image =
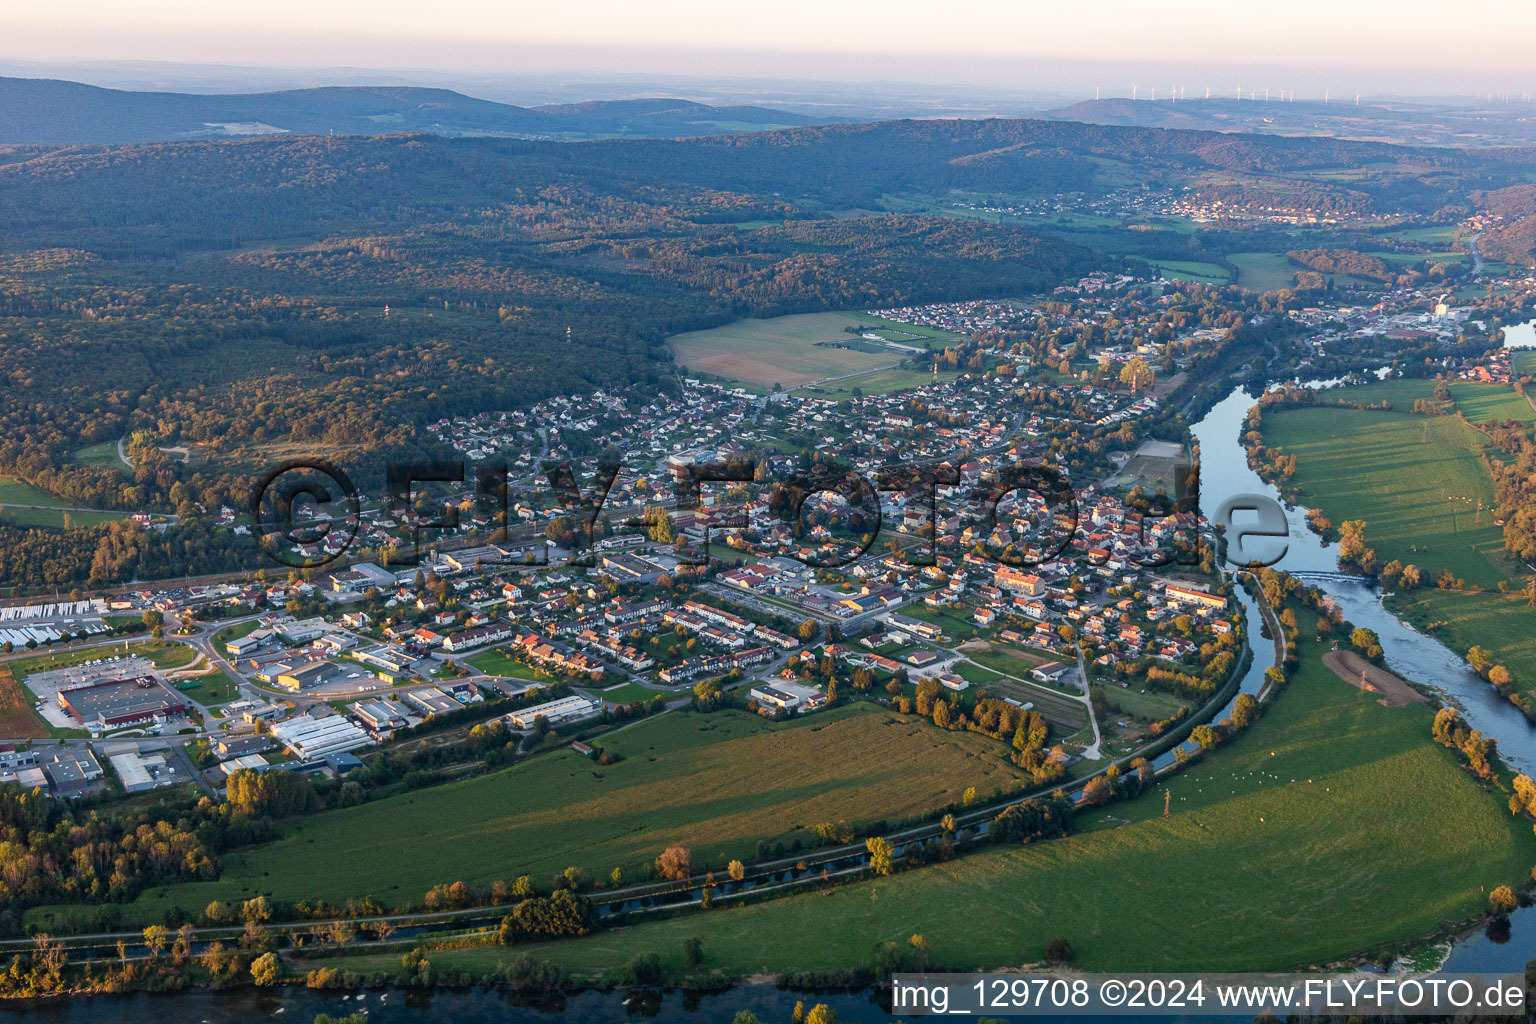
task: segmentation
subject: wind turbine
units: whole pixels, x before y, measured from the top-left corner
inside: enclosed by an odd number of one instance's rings
[[[1155,103],[1156,96],[1155,85],[1149,87],[1150,89],[1150,100]]]
[[[1095,96],[1096,101],[1100,99],[1100,87],[1096,85]]]
[[[1360,103],[1360,94],[1357,89],[1355,96],[1355,105],[1358,107]]]
[[[1270,97],[1270,88],[1265,86],[1264,90],[1265,102],[1268,102]]]
[[[1329,89],[1325,86],[1325,105],[1327,105],[1329,101]]]
[[[1133,100],[1139,99],[1139,87],[1136,83],[1132,83]]]
[[[1205,97],[1208,101],[1210,98],[1210,88],[1208,84],[1205,89]]]

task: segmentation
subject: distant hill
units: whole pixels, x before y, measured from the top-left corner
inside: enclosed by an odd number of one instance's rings
[[[1046,113],[1054,119],[1104,125],[1333,137],[1352,140],[1455,147],[1525,145],[1536,142],[1536,120],[1528,117],[1529,107],[1502,104],[1432,105],[1403,102],[1354,102],[1352,97],[1338,97],[1332,102],[1237,99],[1232,96],[1171,101],[1165,96],[1159,100],[1114,98],[1084,101]]]
[[[115,144],[272,135],[363,134],[422,132],[452,136],[506,136],[561,139],[621,137],[626,136],[668,138],[819,124],[817,119],[761,107],[717,107],[671,98],[583,103],[533,109],[473,98],[447,89],[408,87],[328,87],[253,94],[211,95],[105,89],[67,81],[0,77],[0,144],[55,145]]]

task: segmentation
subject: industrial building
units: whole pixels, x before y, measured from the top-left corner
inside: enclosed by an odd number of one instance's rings
[[[98,731],[163,720],[190,711],[191,705],[179,694],[152,676],[144,675],[85,684],[59,691],[57,701],[60,708],[88,729]]]
[[[513,713],[507,717],[516,728],[532,728],[536,719],[542,718],[552,727],[597,713],[601,710],[601,703],[585,697],[573,695],[556,700],[532,706]]]
[[[808,712],[824,706],[829,702],[825,692],[817,688],[789,681],[780,681],[769,684],[763,684],[751,689],[750,696],[762,705],[785,711]]]
[[[343,716],[336,715],[321,719],[300,716],[271,724],[272,735],[304,762],[319,759],[329,754],[350,751],[370,744],[372,740],[361,728]]]

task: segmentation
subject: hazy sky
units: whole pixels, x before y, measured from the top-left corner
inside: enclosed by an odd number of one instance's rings
[[[254,3],[208,0],[4,0],[0,5],[0,56],[36,60],[140,59],[191,62],[512,71],[626,72],[960,82],[1018,87],[1102,85],[1107,95],[1124,95],[1137,77],[1202,91],[1206,84],[1230,90],[1245,69],[1259,87],[1416,92],[1536,91],[1529,53],[1536,44],[1536,4],[1529,0],[1474,0],[1453,9],[1425,0],[1185,0],[1180,4],[1122,0],[1074,3],[1009,0],[782,0],[750,5],[698,0],[435,0],[264,0]]]

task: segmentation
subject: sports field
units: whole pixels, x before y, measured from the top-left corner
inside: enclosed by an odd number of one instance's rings
[[[747,319],[709,330],[675,335],[668,339],[680,367],[768,388],[777,383],[787,388],[829,378],[894,367],[910,354],[897,349],[863,351],[857,348],[835,348],[822,342],[859,343],[859,335],[847,333],[843,328],[861,325],[877,329],[876,333],[898,344],[919,348],[953,337],[940,332],[893,323],[858,312],[789,315],[765,320]]]
[[[1356,519],[1367,522],[1366,541],[1384,563],[1395,560],[1429,570],[1447,569],[1474,584],[1490,587],[1514,576],[1516,567],[1504,552],[1503,530],[1494,524],[1494,486],[1480,459],[1483,435],[1453,416],[1425,417],[1399,412],[1378,412],[1336,408],[1308,408],[1271,412],[1264,420],[1265,443],[1300,459],[1295,481],[1309,507],[1320,508],[1335,524]]]
[[[1172,814],[1164,819],[1161,787],[1132,803],[1105,809],[1128,824],[1031,847],[990,847],[976,855],[888,878],[743,908],[719,909],[539,947],[533,953],[588,978],[619,969],[639,952],[655,952],[668,972],[681,974],[683,938],[699,936],[711,967],[732,975],[869,966],[874,944],[925,935],[936,965],[969,971],[1039,960],[1046,938],[1058,934],[1071,940],[1079,968],[1108,970],[1249,970],[1319,964],[1357,953],[1399,949],[1441,925],[1484,910],[1488,888],[1526,881],[1536,848],[1529,826],[1506,811],[1503,794],[1486,794],[1465,775],[1452,754],[1429,741],[1432,711],[1422,706],[1387,709],[1322,667],[1317,645],[1306,643],[1303,669],[1255,727],[1171,781]],[[512,958],[513,950],[492,948],[431,953],[434,969],[465,966],[478,970]],[[327,966],[395,969],[396,956],[324,961]],[[1310,636],[1310,616],[1303,614],[1302,636]]]
[[[244,852],[225,854],[219,881],[151,889],[125,909],[125,923],[158,921],[168,905],[199,909],[214,899],[230,900],[264,893],[286,900],[323,898],[335,902],[370,893],[390,905],[418,902],[432,884],[461,880],[480,885],[530,872],[541,883],[571,864],[604,879],[615,866],[636,879],[670,843],[691,846],[696,864],[722,864],[731,857],[751,858],[759,841],[813,841],[818,823],[900,820],[958,802],[967,786],[983,795],[1018,789],[1020,775],[1006,760],[1007,746],[979,734],[941,731],[928,722],[858,703],[779,725],[739,710],[700,715],[671,712],[592,742],[623,759],[605,767],[567,749],[503,771],[297,820],[285,839]]]

